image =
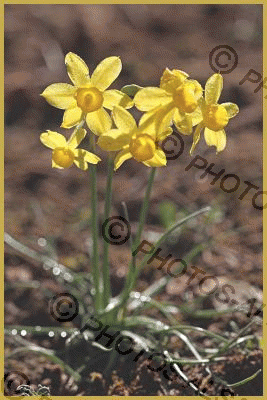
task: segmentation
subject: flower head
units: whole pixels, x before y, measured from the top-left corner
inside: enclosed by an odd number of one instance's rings
[[[119,168],[125,160],[132,158],[150,167],[158,167],[165,166],[167,162],[165,154],[160,147],[161,142],[169,135],[172,133],[172,129],[168,127],[165,131],[155,130],[156,125],[152,123],[153,119],[151,116],[144,115],[141,119],[138,126],[130,113],[121,107],[115,106],[112,113],[117,129],[111,129],[100,136],[97,143],[101,148],[107,151],[118,151],[114,161],[115,170]]]
[[[193,144],[190,151],[192,153],[200,139],[202,129],[204,128],[204,134],[205,140],[208,146],[215,146],[218,152],[224,150],[226,143],[226,135],[224,129],[228,123],[230,118],[232,118],[240,111],[237,105],[233,103],[229,103],[217,104],[223,87],[223,79],[221,74],[213,74],[206,83],[205,88],[205,99],[202,100],[201,105],[203,119],[196,128],[193,138]]]
[[[86,116],[86,121],[90,130],[98,136],[112,127],[112,119],[104,108],[112,110],[114,105],[120,105],[127,108],[133,107],[133,103],[130,97],[118,90],[106,90],[118,76],[121,71],[122,66],[120,58],[114,56],[104,59],[96,68],[90,77],[88,68],[84,61],[77,55],[70,52],[65,56],[65,62],[70,80],[72,81],[73,85],[62,83],[56,83],[47,87],[41,95],[53,106],[65,110],[62,126],[64,128],[70,128],[76,125]]]
[[[78,167],[83,170],[88,169],[88,163],[96,164],[101,160],[96,155],[85,150],[77,148],[86,135],[86,130],[80,128],[72,134],[68,142],[63,135],[49,130],[41,134],[40,139],[43,144],[47,147],[52,149],[52,167],[61,169],[65,168],[69,168],[73,163]]]
[[[173,121],[177,129],[182,133],[187,135],[192,133],[193,127],[201,121],[202,117],[199,105],[199,101],[202,96],[202,87],[196,80],[188,79],[188,74],[182,71],[174,69],[172,71],[166,68],[160,80],[160,88],[149,87],[139,90],[135,96],[134,101],[137,108],[142,111],[149,112],[154,112],[154,120],[162,120],[162,129],[163,129],[171,125]]]

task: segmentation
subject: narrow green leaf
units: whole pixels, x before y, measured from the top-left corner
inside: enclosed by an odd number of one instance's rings
[[[228,387],[232,387],[231,388],[240,386],[245,384],[254,379],[262,370],[263,369],[259,369],[259,370],[254,373],[254,374],[249,377],[245,379],[240,381],[233,384],[228,384]]]
[[[59,364],[65,372],[69,374],[73,377],[75,381],[79,382],[81,380],[81,376],[62,360],[56,356],[52,350],[46,349],[36,345],[26,347],[18,348],[10,353],[7,357],[7,358],[11,358],[16,355],[31,352],[40,355],[44,356],[49,359],[56,364]]]

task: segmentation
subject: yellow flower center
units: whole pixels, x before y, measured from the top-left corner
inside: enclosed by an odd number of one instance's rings
[[[130,151],[133,156],[136,160],[141,162],[144,161],[150,160],[154,155],[156,148],[155,142],[151,136],[147,134],[142,134],[137,137],[133,137],[131,140],[130,145]]]
[[[189,113],[193,112],[196,108],[198,104],[196,94],[197,96],[197,89],[194,83],[192,82],[187,81],[177,88],[173,96],[173,99],[176,107],[181,110],[187,113]]]
[[[73,152],[73,151],[68,148],[60,147],[58,147],[54,149],[52,153],[52,160],[59,166],[65,168],[69,168],[73,163],[75,156]]]
[[[90,87],[92,88],[79,88],[77,91],[76,96],[77,104],[82,110],[82,111],[87,113],[92,112],[97,110],[102,106],[103,102],[103,96],[101,92],[96,88],[94,87]]]
[[[203,121],[206,127],[214,131],[218,131],[224,128],[227,124],[229,120],[229,118],[226,109],[221,105],[208,105],[203,115]]]

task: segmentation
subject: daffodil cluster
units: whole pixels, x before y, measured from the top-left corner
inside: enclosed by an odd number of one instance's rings
[[[129,85],[120,90],[108,89],[121,72],[122,66],[120,58],[112,56],[101,61],[90,77],[88,67],[80,57],[73,53],[67,53],[65,60],[66,68],[72,84],[62,83],[50,84],[41,95],[53,106],[65,110],[61,127],[67,129],[75,127],[69,141],[62,135],[56,132],[48,131],[40,135],[42,143],[53,150],[52,155],[52,166],[56,168],[68,168],[73,164],[84,170],[88,168],[88,163],[97,164],[101,159],[93,153],[77,148],[87,133],[82,127],[85,123],[91,132],[98,137],[97,145],[104,150],[110,152],[116,152],[114,163],[115,170],[119,168],[123,162],[131,158],[149,167],[158,167],[165,166],[167,162],[166,157],[161,147],[161,143],[167,136],[172,134],[172,125],[183,135],[192,135],[193,141],[190,153],[192,153],[200,139],[202,130],[204,130],[204,137],[208,146],[215,146],[218,153],[226,147],[226,135],[224,130],[230,118],[234,117],[238,112],[238,106],[233,103],[218,104],[223,85],[223,77],[219,74],[214,74],[208,79],[204,91],[198,81],[189,78],[188,74],[180,70],[166,68],[161,77],[159,87],[151,87],[141,88],[135,85]],[[143,113],[138,124],[128,110],[134,106]]]

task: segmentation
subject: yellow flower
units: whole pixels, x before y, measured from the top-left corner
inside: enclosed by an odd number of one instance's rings
[[[66,55],[65,59],[68,75],[74,86],[64,83],[56,83],[47,87],[41,95],[46,99],[49,104],[65,111],[62,126],[64,128],[70,128],[76,125],[86,116],[86,121],[90,130],[98,136],[112,127],[112,119],[104,108],[112,110],[114,105],[121,105],[122,107],[129,108],[133,106],[133,101],[125,94],[117,90],[106,90],[118,76],[121,71],[122,66],[120,58],[113,56],[105,59],[96,67],[90,79],[88,68],[84,61],[77,55],[71,52]]]
[[[151,167],[158,167],[165,166],[167,162],[165,154],[160,147],[161,142],[169,135],[172,133],[172,129],[168,128],[163,132],[159,130],[155,132],[155,125],[151,123],[153,119],[141,118],[138,126],[130,113],[121,107],[115,106],[112,113],[114,121],[118,129],[112,129],[100,136],[97,143],[103,150],[110,151],[119,151],[114,160],[114,169],[117,170],[126,159],[134,158],[136,161],[141,162],[145,165]]]
[[[193,144],[190,151],[190,155],[194,151],[195,147],[199,141],[202,129],[204,128],[204,134],[205,140],[208,146],[215,146],[218,152],[224,150],[226,143],[226,134],[224,128],[228,123],[230,118],[232,118],[240,111],[237,105],[233,103],[229,103],[217,104],[223,87],[223,79],[221,74],[213,74],[206,83],[205,88],[205,98],[201,103],[203,119],[196,128],[193,138]]]
[[[161,78],[159,88],[153,87],[149,87],[139,90],[135,96],[134,101],[137,108],[142,111],[154,113],[154,120],[161,121],[162,130],[174,122],[177,129],[182,133],[186,135],[192,134],[193,126],[197,125],[202,119],[201,111],[199,106],[199,102],[203,91],[201,86],[196,80],[188,79],[189,75],[182,71],[178,70],[170,70],[166,68]]]
[[[66,141],[65,137],[59,133],[48,130],[47,132],[41,134],[40,139],[43,144],[47,147],[53,149],[52,156],[52,167],[61,169],[65,168],[69,168],[73,163],[78,167],[83,170],[88,170],[88,163],[96,164],[101,160],[96,155],[87,151],[83,149],[76,149],[80,143],[84,138],[86,134],[86,130],[80,128],[71,135],[70,139]]]

